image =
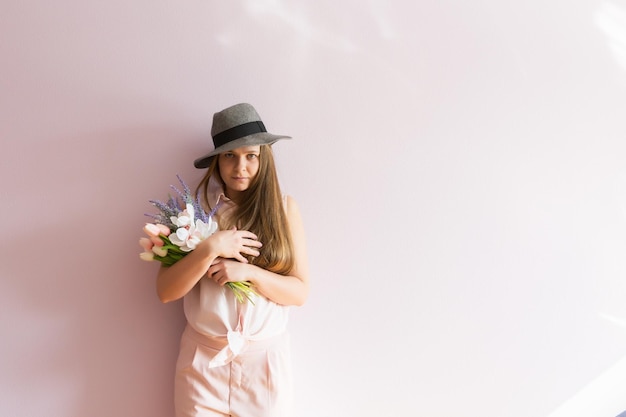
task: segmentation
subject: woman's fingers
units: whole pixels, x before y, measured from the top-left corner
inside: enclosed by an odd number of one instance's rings
[[[257,235],[251,232],[244,230],[238,230],[234,228],[227,231],[219,232],[219,237],[216,236],[215,242],[218,246],[218,250],[222,257],[227,258],[234,258],[241,262],[247,263],[245,256],[260,256],[260,251],[259,250],[263,245],[258,239]]]
[[[261,242],[255,239],[243,239],[243,244],[244,246],[253,247],[259,248],[263,246]]]
[[[242,253],[237,253],[234,259],[235,259],[243,263],[248,263],[248,261],[245,257],[240,254]],[[257,256],[259,255],[254,255]]]

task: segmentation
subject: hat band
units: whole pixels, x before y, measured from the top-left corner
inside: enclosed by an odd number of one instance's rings
[[[239,125],[232,128],[228,129],[213,136],[214,147],[217,148],[224,145],[229,142],[233,140],[241,138],[252,134],[259,133],[267,132],[267,131],[262,121],[255,121]]]

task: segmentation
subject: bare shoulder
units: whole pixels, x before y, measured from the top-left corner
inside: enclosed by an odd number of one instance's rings
[[[307,270],[306,249],[304,223],[300,213],[300,209],[295,199],[290,196],[286,196],[285,201],[286,208],[285,206],[286,215],[290,230],[292,235],[294,247],[296,252],[297,263],[300,265],[300,274],[304,274],[303,276],[309,273],[303,272]]]
[[[301,222],[300,208],[299,208],[298,204],[294,198],[289,195],[285,195],[285,211],[290,222],[295,222],[293,221]]]
[[[290,195],[285,195],[284,198],[284,202],[287,213],[288,212],[293,209],[298,210],[299,210],[299,208],[295,199]]]

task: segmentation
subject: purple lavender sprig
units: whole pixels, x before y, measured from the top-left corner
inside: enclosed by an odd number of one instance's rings
[[[204,209],[201,203],[200,197],[200,193],[197,193],[195,200],[194,198],[192,202],[197,217],[205,223],[209,223],[209,218],[215,214],[216,210],[216,209],[211,210],[211,212],[207,214]]]
[[[172,200],[170,199],[168,203],[158,200],[149,200],[149,202],[159,210],[159,213],[154,214],[148,213],[144,214],[148,217],[152,218],[156,222],[168,226],[172,231],[176,228],[169,218],[172,216],[177,216],[180,211],[176,207],[175,205],[171,204]]]
[[[174,186],[170,186],[186,204],[191,204],[194,208],[195,214],[196,212],[196,217],[206,223],[209,221],[209,217],[214,214],[214,210],[209,214],[206,213],[201,203],[200,197],[200,193],[198,192],[195,197],[193,197],[190,189],[178,174],[177,177],[182,186],[182,191]]]
[[[186,183],[181,178],[177,173],[177,177],[182,186],[183,190],[182,191],[175,186],[170,184],[170,188],[173,189],[182,201],[183,203],[188,204],[193,204],[193,198],[190,190]]]
[[[178,200],[178,199],[173,198],[171,195],[168,195],[168,199],[167,204],[170,208],[174,209],[178,212],[182,211],[185,208],[183,208]]]
[[[177,173],[177,177],[182,187],[182,190],[171,184],[170,188],[175,191],[177,197],[168,196],[167,203],[160,200],[150,200],[148,201],[160,211],[156,214],[145,214],[158,223],[164,224],[173,230],[177,227],[171,222],[170,217],[176,217],[179,213],[183,211],[186,204],[191,204],[194,208],[195,214],[195,218],[201,220],[207,224],[210,217],[215,213],[216,209],[213,209],[210,214],[207,214],[202,206],[199,193],[194,198],[189,187]]]

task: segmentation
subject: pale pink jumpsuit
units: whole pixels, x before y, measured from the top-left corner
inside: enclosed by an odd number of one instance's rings
[[[262,296],[254,297],[254,306],[249,302],[239,303],[229,288],[220,286],[205,276],[184,298],[184,309],[188,324],[181,338],[180,351],[176,366],[175,387],[175,403],[176,417],[198,417],[221,416],[248,417],[290,417],[292,397],[292,384],[290,350],[287,328],[289,308],[275,303]],[[211,178],[209,185],[209,201],[220,203],[220,215],[233,207],[233,203],[226,198],[218,182]]]

